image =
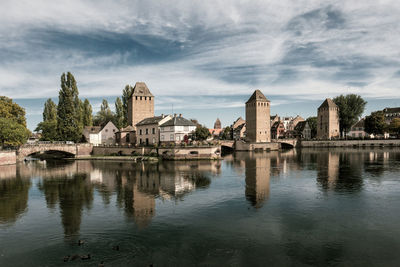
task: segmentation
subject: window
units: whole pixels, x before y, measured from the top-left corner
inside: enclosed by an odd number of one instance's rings
[[[146,136],[148,133],[148,128],[146,128]]]
[[[179,141],[180,140],[180,136],[176,136],[176,141]]]
[[[152,128],[152,134],[155,134],[155,128]]]
[[[137,101],[138,99],[137,95],[136,97],[135,97]]]
[[[174,134],[171,134],[170,137],[170,141],[173,141],[174,139]]]
[[[152,143],[155,144],[156,142],[155,138],[153,136],[152,141]]]
[[[142,96],[140,96],[140,100],[142,100]]]
[[[105,129],[105,132],[108,132],[108,129]]]
[[[170,130],[173,131],[174,129],[173,125],[172,127],[171,125]]]
[[[115,129],[113,129],[113,132],[115,132]]]
[[[142,144],[142,139],[140,137],[140,144]]]
[[[189,126],[184,126],[184,131],[189,131]]]
[[[151,97],[149,97],[150,102],[151,101]]]
[[[142,135],[142,129],[139,130],[139,135]]]
[[[161,141],[164,141],[164,135],[161,135]]]
[[[144,100],[147,100],[147,97],[145,95]]]

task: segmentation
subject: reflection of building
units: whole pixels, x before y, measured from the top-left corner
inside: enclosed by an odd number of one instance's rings
[[[339,125],[339,108],[331,99],[327,98],[321,105],[318,109],[317,126],[317,139],[325,139],[338,138],[340,134]]]
[[[334,189],[334,188],[339,177],[339,164],[340,164],[339,160],[340,158],[338,153],[329,152],[327,153],[319,153],[317,159],[317,167],[318,175],[317,179],[320,183],[324,189]]]
[[[270,101],[264,96],[260,90],[256,90],[246,103],[246,139],[250,142],[271,142],[270,131]]]
[[[252,153],[246,160],[245,173],[246,179],[245,177],[246,185],[245,194],[247,199],[251,202],[254,207],[258,208],[262,206],[265,199],[267,199],[269,195],[270,185],[270,178],[271,158],[262,153],[263,154],[258,154]]]
[[[146,118],[154,116],[154,97],[144,82],[137,82],[134,87],[132,94],[129,99],[128,104],[128,124],[134,127],[137,123]]]

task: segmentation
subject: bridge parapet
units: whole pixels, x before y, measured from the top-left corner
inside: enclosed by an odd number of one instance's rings
[[[65,142],[61,143],[46,143],[26,144],[20,147],[17,151],[17,160],[20,161],[24,160],[24,158],[32,154],[45,152],[50,151],[58,151],[70,154],[76,157],[90,155],[92,151],[93,146],[90,144],[76,144]]]

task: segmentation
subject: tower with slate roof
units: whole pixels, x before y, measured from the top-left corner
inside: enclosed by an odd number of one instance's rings
[[[128,104],[128,123],[136,129],[136,124],[146,118],[154,117],[154,97],[144,82],[137,82],[134,87],[132,94],[129,99]]]
[[[339,121],[339,108],[331,99],[327,98],[321,105],[318,109],[317,126],[317,139],[328,139],[337,138],[340,136]]]
[[[270,142],[271,140],[270,133],[271,135],[270,122],[270,102],[263,94],[260,90],[255,90],[253,94],[246,103],[246,140],[249,142]]]

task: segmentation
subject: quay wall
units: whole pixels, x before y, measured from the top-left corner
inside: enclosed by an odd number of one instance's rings
[[[5,165],[7,165],[16,164],[17,158],[16,151],[0,151],[0,166]]]
[[[238,141],[236,142],[235,143],[235,150],[238,151],[252,151],[257,150],[270,151],[279,150],[280,148],[280,144],[278,143],[247,143],[239,141]]]
[[[159,155],[166,159],[182,160],[189,159],[217,159],[221,158],[221,146],[206,146],[202,147],[185,147],[163,148],[158,148]]]
[[[400,146],[400,139],[385,139],[383,140],[338,140],[316,141],[301,141],[300,146],[301,147],[308,148],[319,147],[317,148],[324,147],[396,147]]]
[[[105,155],[115,155],[128,156],[135,155],[148,155],[152,153],[157,153],[157,149],[156,148],[146,147],[131,147],[105,146],[94,146],[92,150],[92,155],[98,156]]]

